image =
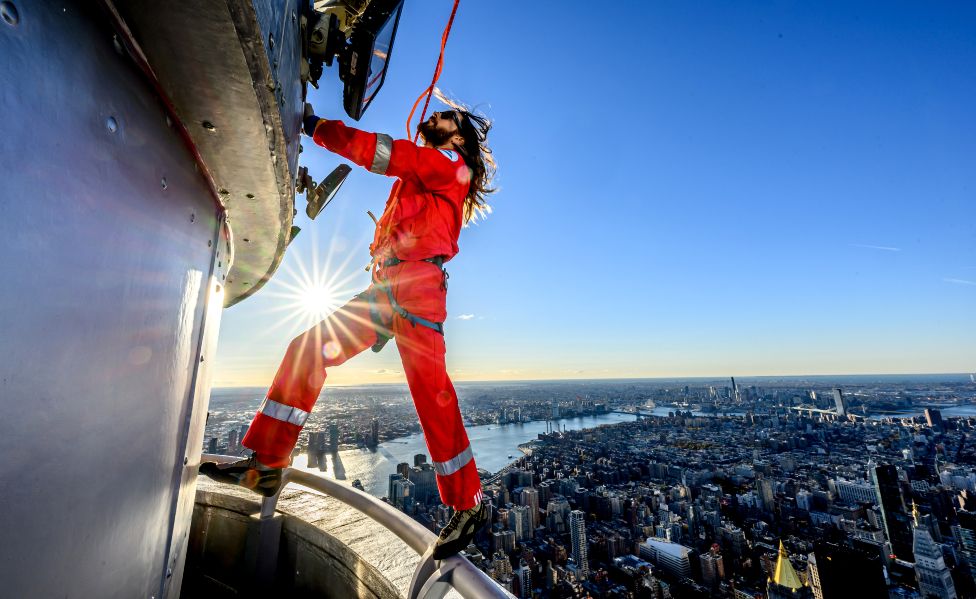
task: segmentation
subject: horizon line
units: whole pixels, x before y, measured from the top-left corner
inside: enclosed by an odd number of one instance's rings
[[[619,377],[570,378],[558,379],[549,378],[523,379],[493,379],[452,381],[457,384],[466,384],[552,382],[594,381],[662,381],[685,380],[721,380],[733,378],[747,379],[770,378],[839,377],[903,376],[907,377],[918,376],[970,376],[976,373],[964,372],[919,372],[905,373],[856,373],[806,374],[738,375],[698,376]],[[406,386],[406,381],[374,382],[330,384],[330,388],[372,386]],[[238,389],[261,388],[263,386],[247,385],[212,385],[210,389]]]

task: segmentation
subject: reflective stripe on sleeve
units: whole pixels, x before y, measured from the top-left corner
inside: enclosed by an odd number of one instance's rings
[[[296,407],[290,406],[265,398],[258,411],[258,412],[275,419],[288,423],[300,426],[303,426],[309,415],[309,413]]]
[[[446,461],[441,462],[433,461],[433,465],[436,473],[442,476],[448,476],[458,471],[474,458],[469,444],[464,450],[454,457]]]
[[[389,135],[378,133],[376,135],[376,147],[375,152],[370,169],[371,172],[378,174],[385,175],[389,166],[392,149],[393,140]]]

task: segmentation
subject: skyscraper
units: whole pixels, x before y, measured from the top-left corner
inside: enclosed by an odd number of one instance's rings
[[[808,580],[815,599],[841,599],[845,597],[887,597],[887,588],[880,554],[876,552],[869,552],[833,542],[821,541],[814,544],[814,552],[809,554]]]
[[[944,430],[944,424],[940,410],[932,408],[926,408],[924,412],[927,424],[931,428],[940,432]]]
[[[423,464],[427,462],[427,457],[424,453],[414,454],[414,466],[419,468]]]
[[[374,447],[378,446],[379,442],[379,422],[378,418],[373,418],[371,421],[371,429],[369,442],[369,446]]]
[[[871,472],[872,480],[877,496],[877,502],[881,510],[883,527],[891,547],[892,554],[905,561],[913,561],[912,550],[913,539],[911,521],[907,514],[901,490],[897,468],[893,465],[877,465]]]
[[[337,423],[334,421],[329,424],[329,450],[333,452],[338,451],[339,445],[339,428]]]
[[[531,538],[532,534],[531,518],[529,513],[530,508],[526,506],[520,505],[512,508],[509,512],[509,527],[515,534],[516,541],[524,541]]]
[[[539,492],[533,487],[524,487],[521,491],[519,498],[520,504],[529,508],[530,524],[530,528],[534,529],[537,525],[539,518]]]
[[[515,572],[515,577],[518,582],[518,597],[523,598],[531,597],[531,571],[529,567],[523,563]]]
[[[941,549],[932,538],[928,528],[921,521],[917,508],[913,504],[914,536],[913,547],[915,562],[916,576],[920,592],[923,597],[936,597],[940,599],[956,599],[957,595],[950,571],[946,565]]]
[[[718,545],[714,543],[709,551],[700,555],[700,560],[702,575],[702,579],[705,586],[714,591],[725,576],[723,559]]]
[[[767,582],[767,598],[772,599],[798,599],[811,598],[813,595],[810,588],[802,582],[792,565],[784,545],[780,540],[777,561],[772,575]]]
[[[840,388],[834,388],[833,391],[833,395],[837,416],[846,416],[847,412],[847,404],[842,391]]]
[[[582,579],[588,578],[588,566],[587,547],[585,523],[585,516],[583,512],[579,510],[574,510],[570,512],[569,523],[571,536],[572,550],[572,556]]]

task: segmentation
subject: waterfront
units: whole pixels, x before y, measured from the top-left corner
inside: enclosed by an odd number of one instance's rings
[[[308,454],[296,456],[293,466],[324,474],[329,477],[349,483],[359,478],[366,491],[378,497],[387,495],[389,475],[396,472],[397,463],[406,462],[412,465],[414,454],[422,453],[429,456],[422,433],[383,442],[375,449],[351,449],[325,455],[325,463],[320,467],[308,468]],[[496,472],[523,455],[518,446],[537,437],[546,431],[546,421],[535,421],[502,425],[488,425],[469,427],[468,432],[476,462],[481,469]],[[634,415],[611,413],[597,416],[556,420],[561,429],[576,430],[636,420]]]

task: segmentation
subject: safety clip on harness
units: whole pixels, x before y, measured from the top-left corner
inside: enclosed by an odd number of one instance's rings
[[[442,335],[444,334],[444,323],[429,320],[411,313],[404,308],[396,301],[389,282],[375,277],[373,289],[365,293],[369,306],[369,310],[377,335],[377,341],[372,347],[372,352],[379,352],[393,336],[393,332],[383,323],[376,300],[375,291],[381,291],[385,293],[394,312],[409,322],[413,326],[421,325],[434,330]],[[445,290],[449,276],[443,265],[444,261],[442,255],[418,260],[433,264],[441,270],[444,279],[443,283]],[[394,256],[380,262],[379,266],[388,267],[411,261],[402,260]]]

